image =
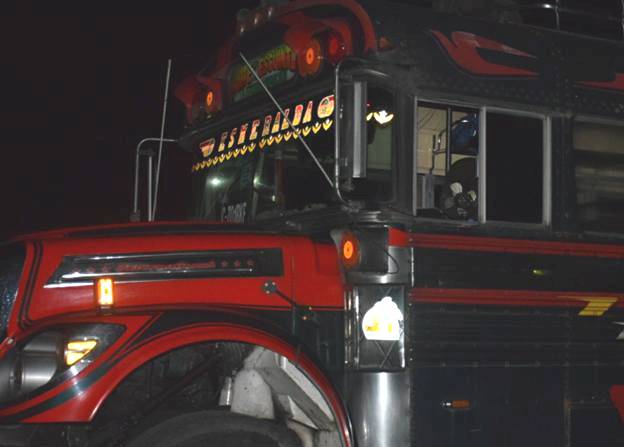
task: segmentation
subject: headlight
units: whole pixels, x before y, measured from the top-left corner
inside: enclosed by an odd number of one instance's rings
[[[91,337],[83,337],[82,339],[74,340],[68,340],[65,345],[64,350],[64,358],[66,366],[71,366],[83,360],[93,349],[97,347],[99,340]]]
[[[0,401],[14,400],[44,388],[49,388],[58,383],[78,374],[109,346],[116,341],[123,332],[123,327],[118,325],[102,324],[69,326],[50,329],[40,333],[21,343],[0,362]]]
[[[348,363],[352,368],[380,371],[393,371],[405,369],[405,290],[403,286],[393,285],[359,285],[352,290],[347,301],[346,344],[346,355]]]
[[[362,319],[362,330],[364,337],[368,340],[391,341],[400,341],[403,335],[404,321],[403,313],[398,306],[393,300],[391,296],[386,296],[376,302],[367,310]]]

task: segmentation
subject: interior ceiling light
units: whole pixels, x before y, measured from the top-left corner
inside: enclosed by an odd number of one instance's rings
[[[394,116],[394,114],[393,113],[389,113],[384,110],[380,110],[382,111],[374,112],[373,115],[375,119],[380,125],[384,125],[389,123],[393,120]]]

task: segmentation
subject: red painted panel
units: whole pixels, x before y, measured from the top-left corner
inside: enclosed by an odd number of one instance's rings
[[[616,73],[613,81],[598,82],[596,81],[585,81],[580,83],[586,86],[609,90],[624,91],[624,73]]]
[[[43,402],[58,395],[72,386],[76,381],[92,372],[113,356],[115,352],[132,338],[140,334],[152,316],[127,316],[119,317],[111,316],[85,319],[59,318],[49,322],[49,325],[57,325],[87,323],[100,323],[119,324],[126,327],[126,332],[112,345],[104,352],[90,365],[71,381],[58,386],[27,401],[8,407],[0,408],[0,419],[7,417],[25,410]],[[23,339],[27,338],[34,332],[45,331],[45,325],[21,333],[15,342],[18,343]],[[3,356],[9,346],[4,343],[0,348],[1,355]]]
[[[61,263],[64,255],[96,255],[130,253],[140,253],[267,248],[282,248],[285,273],[280,277],[219,278],[150,281],[115,284],[115,309],[122,310],[128,308],[151,308],[181,306],[228,305],[279,307],[286,308],[290,305],[275,294],[267,295],[262,288],[265,281],[273,280],[282,292],[290,296],[302,305],[320,308],[343,308],[344,302],[343,285],[338,266],[337,254],[334,245],[317,245],[306,237],[242,234],[209,234],[211,235],[160,236],[78,239],[54,239],[43,242],[43,259],[28,311],[28,319],[39,320],[67,314],[96,311],[93,286],[83,286],[56,288],[44,288],[45,284]]]
[[[612,401],[617,409],[623,422],[624,422],[624,385],[616,385],[611,388],[610,393]]]
[[[294,1],[283,7],[279,12],[284,15],[316,6],[340,6],[351,11],[358,20],[364,32],[364,51],[377,50],[377,44],[375,32],[371,19],[362,7],[355,0],[301,0],[299,1]]]
[[[388,233],[388,245],[402,247],[406,247],[410,245],[410,233],[394,228],[389,228]]]
[[[441,32],[433,29],[431,32],[448,53],[451,58],[462,68],[470,73],[487,76],[512,76],[535,77],[539,74],[533,71],[494,63],[485,60],[478,50],[483,49],[495,51],[512,55],[535,59],[535,56],[521,51],[499,42],[494,41],[471,33],[457,31],[451,32],[451,39]]]

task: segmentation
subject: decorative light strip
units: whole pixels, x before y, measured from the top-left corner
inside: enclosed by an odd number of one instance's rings
[[[305,137],[311,133],[316,134],[321,130],[326,131],[330,130],[333,125],[333,120],[328,119],[321,123],[318,122],[310,126],[306,126],[300,129],[294,131],[288,131],[260,139],[257,143],[253,142],[236,149],[205,160],[194,164],[192,168],[192,172],[196,172],[209,167],[215,166],[233,158],[247,154],[251,154],[257,147],[261,150],[267,147],[294,139],[298,138],[299,132]]]
[[[192,165],[192,172],[196,172],[209,167],[218,165],[233,158],[252,153],[257,149],[262,150],[267,147],[297,138],[300,133],[304,137],[324,131],[329,131],[333,125],[333,116],[335,105],[334,95],[328,95],[317,101],[310,100],[284,110],[284,116],[279,112],[267,115],[262,120],[257,119],[246,122],[234,128],[223,131],[218,139],[214,137],[200,143],[199,150],[204,159]],[[294,130],[290,127],[289,120],[291,120]]]

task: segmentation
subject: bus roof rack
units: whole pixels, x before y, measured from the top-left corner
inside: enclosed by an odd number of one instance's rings
[[[552,0],[548,1],[530,0],[392,0],[401,3],[408,3],[440,12],[485,18],[501,22],[518,23],[614,40],[624,40],[624,0],[603,0],[599,1],[577,0]]]
[[[624,0],[614,0],[595,3],[566,0],[543,1],[527,0],[514,0],[515,5],[510,4],[509,8],[517,10],[522,16],[526,23],[553,28],[560,31],[568,31],[583,34],[591,34],[597,37],[612,38],[624,40]],[[536,21],[543,21],[546,23],[530,23]]]

